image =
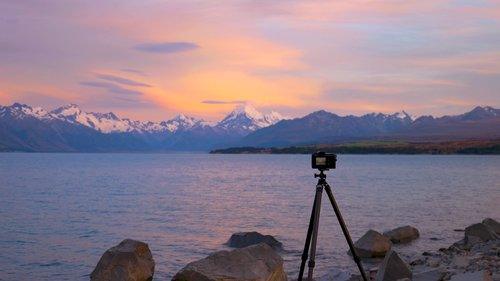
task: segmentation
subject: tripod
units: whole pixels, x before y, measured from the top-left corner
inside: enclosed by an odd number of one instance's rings
[[[368,281],[360,260],[354,248],[354,246],[346,225],[341,214],[330,187],[326,180],[326,175],[324,174],[324,170],[320,170],[320,174],[314,174],[315,178],[319,178],[316,188],[316,193],[311,215],[304,248],[299,272],[298,281],[302,281],[305,265],[308,258],[308,251],[310,251],[310,256],[308,264],[309,269],[307,281],[313,281],[313,272],[315,265],[315,260],[317,239],[321,206],[322,192],[325,189],[333,208],[344,235],[346,239],[354,259],[364,281]]]

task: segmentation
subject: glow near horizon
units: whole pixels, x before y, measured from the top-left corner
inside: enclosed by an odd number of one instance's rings
[[[23,1],[7,0],[0,3],[0,104],[19,102],[50,107],[71,103],[78,103],[87,111],[112,111],[131,118],[160,120],[181,113],[211,120],[219,119],[236,104],[246,101],[265,111],[273,109],[290,116],[300,116],[314,110],[323,109],[340,114],[361,114],[374,111],[387,113],[403,110],[415,115],[430,114],[439,115],[461,113],[477,105],[500,106],[500,3],[496,1],[275,1],[223,1],[216,4],[200,1],[83,1],[41,0]]]

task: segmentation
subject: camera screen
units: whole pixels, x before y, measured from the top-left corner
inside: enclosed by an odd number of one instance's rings
[[[316,165],[319,166],[325,166],[326,164],[326,157],[316,157]]]

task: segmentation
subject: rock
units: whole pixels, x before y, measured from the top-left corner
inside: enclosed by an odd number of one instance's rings
[[[500,235],[500,223],[495,220],[490,218],[487,218],[483,220],[482,223],[487,226],[492,230],[498,235]]]
[[[402,226],[386,232],[383,234],[386,236],[394,243],[406,243],[416,239],[419,237],[419,231],[415,228],[411,226],[407,225],[408,226]]]
[[[376,277],[375,281],[392,281],[407,278],[411,280],[412,278],[412,273],[409,266],[404,262],[394,250],[390,250],[387,254],[379,268]]]
[[[443,272],[438,269],[433,269],[435,270],[431,270],[423,272],[416,274],[413,275],[413,281],[437,281],[442,280],[443,276],[444,276],[444,272]]]
[[[374,230],[369,230],[358,240],[354,244],[356,252],[360,257],[365,258],[380,257],[384,257],[388,250],[389,251],[392,245],[391,241],[385,236]]]
[[[334,268],[331,268],[327,273],[322,276],[318,278],[315,278],[315,281],[332,281],[345,280],[343,281],[351,280],[351,278],[353,278],[352,280],[361,280],[361,276],[355,276],[350,273],[347,271],[342,270]],[[306,276],[307,274],[307,270],[305,274]],[[307,279],[306,277],[305,280]]]
[[[484,270],[483,271],[469,272],[453,275],[450,280],[451,281],[492,281],[492,278],[490,273]]]
[[[439,258],[435,257],[432,257],[427,260],[427,265],[434,268],[439,266],[441,261]]]
[[[173,277],[172,281],[221,281],[225,280],[240,281],[286,281],[287,277],[283,268],[283,260],[271,247],[264,243],[230,251],[222,251],[216,252],[203,259],[190,263],[180,271]]]
[[[469,264],[469,258],[466,256],[465,256],[458,255],[453,257],[452,262],[453,265],[458,268],[466,268]]]
[[[282,243],[277,240],[271,235],[264,235],[257,232],[240,232],[238,233],[234,233],[230,238],[227,243],[228,247],[241,248],[261,243],[265,243],[275,249],[282,249]]]
[[[90,276],[90,280],[95,281],[149,281],[153,279],[154,270],[155,264],[150,250],[147,244],[143,242],[130,239],[125,239],[116,246],[109,249],[103,254]]]
[[[477,243],[478,239],[481,241],[485,242],[491,240],[497,239],[499,238],[497,234],[489,227],[482,223],[478,223],[470,226],[465,229],[465,242],[470,245]]]

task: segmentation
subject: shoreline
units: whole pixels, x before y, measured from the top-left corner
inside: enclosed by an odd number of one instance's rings
[[[216,149],[209,152],[212,154],[310,154],[320,150],[328,153],[345,154],[363,154],[367,155],[374,154],[403,155],[500,155],[500,140],[474,140],[472,141],[427,142],[386,141],[364,142],[357,142],[334,144],[323,144],[299,146],[279,147],[254,147],[250,146],[244,147],[233,147],[222,149]]]

